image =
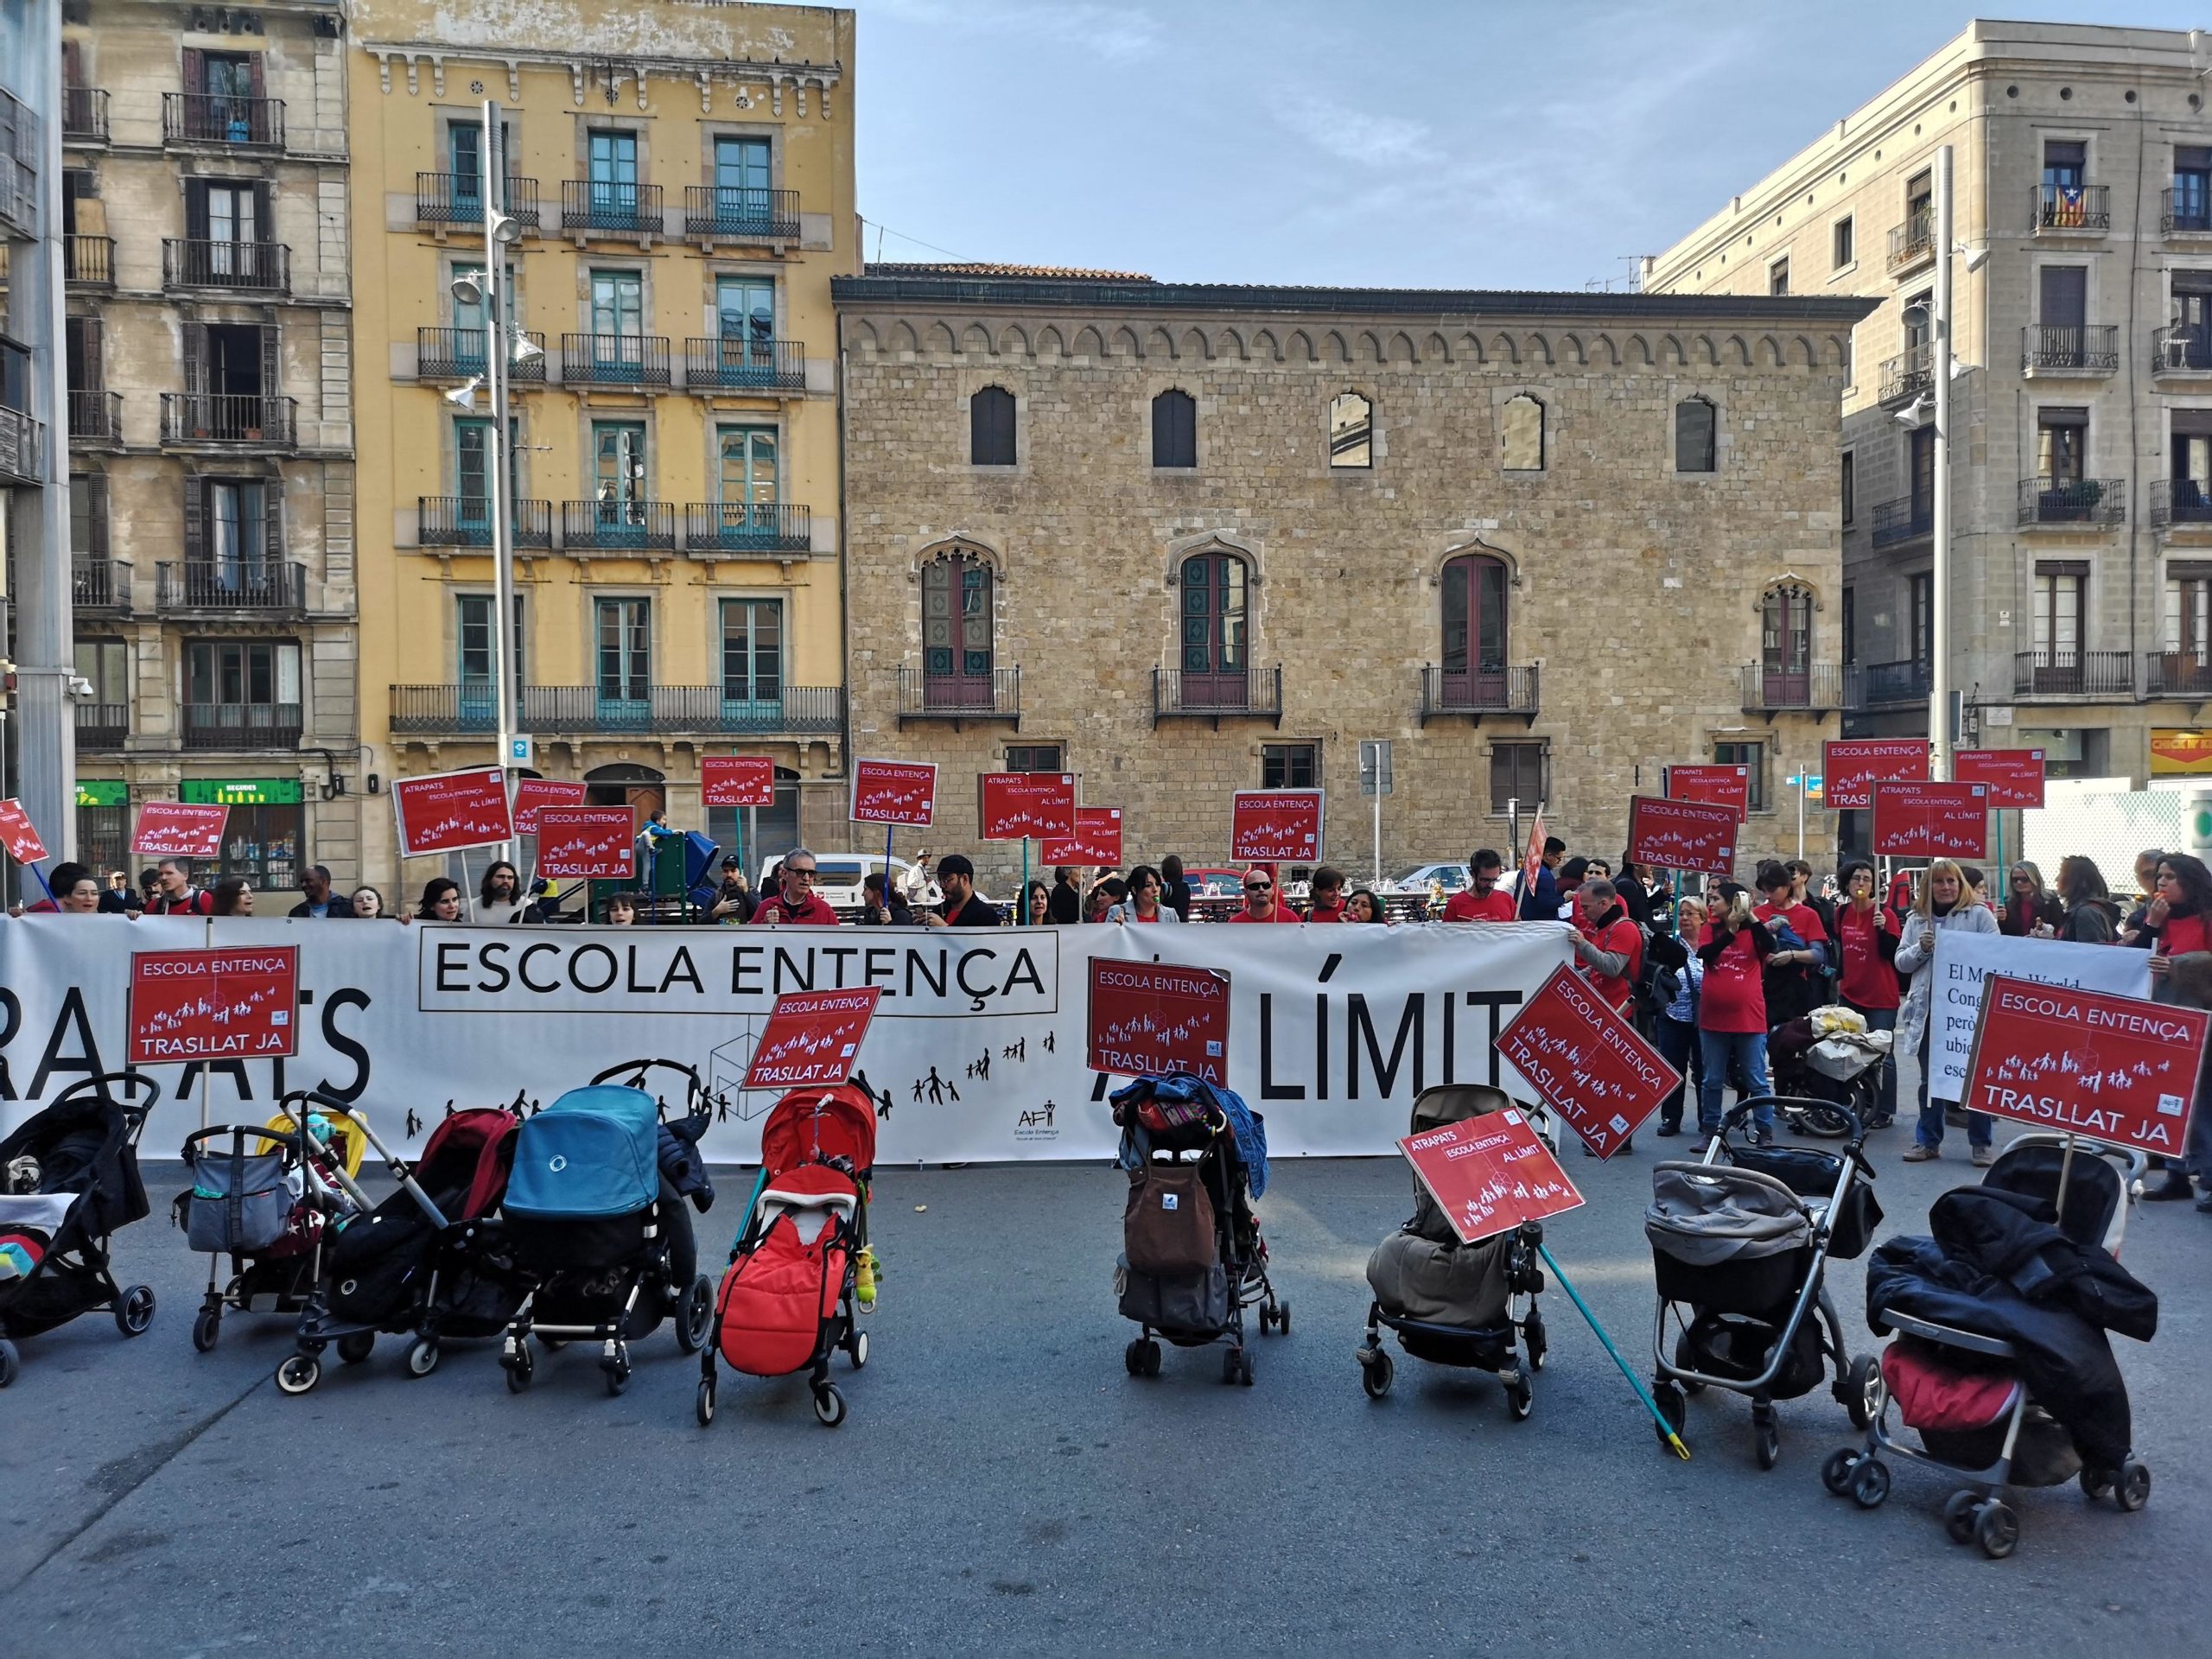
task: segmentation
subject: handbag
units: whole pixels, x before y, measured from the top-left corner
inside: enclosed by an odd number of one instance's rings
[[[1125,1252],[1131,1266],[1141,1273],[1161,1278],[1193,1275],[1216,1262],[1215,1211],[1198,1166],[1194,1165],[1150,1165],[1132,1174],[1124,1220]]]

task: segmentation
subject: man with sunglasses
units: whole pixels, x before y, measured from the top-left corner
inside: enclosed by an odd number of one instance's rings
[[[1299,923],[1301,918],[1287,906],[1277,903],[1273,873],[1265,868],[1255,867],[1245,873],[1243,878],[1244,908],[1228,918],[1230,922],[1251,924]]]
[[[816,893],[817,857],[809,849],[794,848],[779,864],[777,889],[761,902],[752,917],[752,925],[839,925],[840,920],[833,908]]]

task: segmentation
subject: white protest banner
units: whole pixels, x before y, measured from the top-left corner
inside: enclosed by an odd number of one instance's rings
[[[2044,984],[2139,999],[2150,997],[2149,950],[1939,930],[1935,961],[1922,971],[1936,975],[1929,1024],[1929,1077],[1932,1098],[1958,1103],[1965,1093],[1985,976],[1992,972]],[[1916,918],[1907,918],[1908,936]]]
[[[344,928],[275,918],[219,918],[211,925],[215,946],[298,948],[299,1025],[296,1058],[213,1062],[207,1080],[212,1121],[264,1122],[282,1089],[321,1085],[359,1105],[386,1139],[411,1147],[446,1109],[553,1098],[624,1058],[662,1055],[691,1064],[727,1102],[703,1144],[715,1160],[750,1160],[774,1093],[742,1090],[748,1063],[780,994],[880,986],[882,1000],[855,1058],[855,1076],[878,1100],[883,1162],[1104,1158],[1117,1143],[1105,1095],[1123,1079],[1086,1068],[1087,989],[1093,957],[1220,969],[1231,977],[1226,1082],[1266,1117],[1274,1156],[1390,1154],[1421,1087],[1448,1080],[1501,1083],[1497,1033],[1572,951],[1565,925],[1277,929],[1102,926],[1060,929],[539,927],[372,924]],[[80,1077],[120,1066],[126,1048],[128,961],[147,927],[120,917],[29,917],[0,926],[0,1132],[21,1122]],[[199,1120],[197,1066],[144,1067],[164,1090],[145,1145],[171,1149]]]

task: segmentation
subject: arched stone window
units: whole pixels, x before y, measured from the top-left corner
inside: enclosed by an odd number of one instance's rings
[[[1503,560],[1486,554],[1465,554],[1447,561],[1442,570],[1441,706],[1450,710],[1504,707],[1508,688],[1510,570]]]
[[[1762,596],[1761,607],[1762,671],[1765,704],[1769,708],[1805,707],[1812,694],[1813,596],[1808,589],[1792,582],[1772,587]]]
[[[925,705],[935,709],[993,706],[994,625],[992,573],[987,563],[972,554],[955,552],[937,558],[921,569],[922,632]]]
[[[1196,399],[1180,389],[1160,392],[1152,404],[1153,467],[1157,469],[1196,468]]]
[[[1546,467],[1545,406],[1533,396],[1522,393],[1508,401],[1502,410],[1501,427],[1503,470],[1510,471],[1541,472]]]
[[[1007,391],[994,385],[979,389],[970,398],[971,465],[980,466],[1014,466],[1016,462],[1016,398]]]
[[[1369,399],[1355,391],[1345,391],[1332,399],[1330,410],[1329,462],[1332,468],[1365,469],[1372,466],[1372,407]]]
[[[1180,618],[1179,660],[1184,706],[1243,707],[1248,702],[1250,665],[1250,569],[1243,557],[1213,547],[1186,557],[1179,567]]]

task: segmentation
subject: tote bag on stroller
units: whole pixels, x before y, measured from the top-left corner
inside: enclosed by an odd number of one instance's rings
[[[1129,1264],[1141,1273],[1162,1279],[1188,1279],[1217,1262],[1214,1207],[1198,1165],[1149,1165],[1132,1173],[1124,1219],[1125,1249]]]
[[[187,1209],[186,1230],[190,1249],[208,1254],[257,1254],[270,1249],[283,1237],[293,1202],[282,1154],[265,1154],[238,1158],[210,1154],[197,1160]]]

